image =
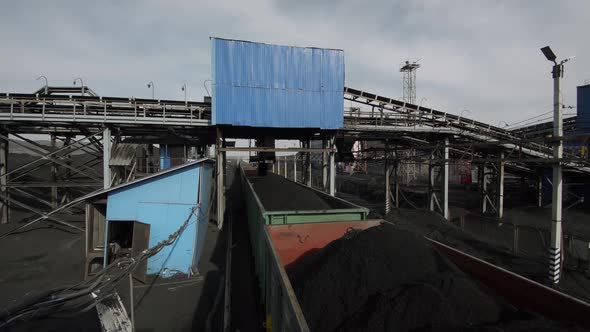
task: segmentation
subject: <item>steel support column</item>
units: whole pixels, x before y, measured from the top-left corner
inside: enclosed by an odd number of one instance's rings
[[[328,191],[328,153],[323,151],[322,156],[322,189],[324,192]],[[322,140],[322,148],[325,149],[327,148],[327,141],[325,137]]]
[[[481,187],[482,207],[482,212],[484,215],[487,211],[487,201],[488,197],[487,188],[487,176],[488,178],[487,169],[485,165],[485,164],[481,166],[480,165],[481,183]]]
[[[57,200],[58,193],[58,189],[56,186],[52,186],[51,189],[51,201],[52,207],[53,209],[57,208],[58,205]],[[55,163],[51,163],[51,174],[52,182],[56,184],[57,172],[57,164]],[[54,151],[57,149],[56,144],[56,135],[52,133],[50,136],[51,147],[52,149],[50,150]]]
[[[335,156],[335,134],[331,136],[330,141],[330,147],[331,151],[329,154],[329,165],[330,169],[329,173],[330,177],[329,182],[329,193],[331,196],[335,196],[335,185],[336,177]]]
[[[223,139],[221,130],[217,127],[216,152],[216,164],[217,168],[216,173],[216,178],[217,182],[216,184],[217,190],[216,194],[217,208],[217,219],[218,227],[220,230],[223,226],[225,207],[225,178],[224,174],[225,156],[225,152],[221,151],[223,143]]]
[[[445,138],[444,156],[443,173],[442,179],[443,183],[442,188],[443,194],[442,192],[443,200],[443,216],[446,220],[450,220],[449,211],[449,139]]]
[[[562,168],[561,161],[563,154],[563,144],[562,140],[563,132],[563,125],[562,112],[560,102],[560,80],[563,74],[563,64],[557,64],[553,67],[554,89],[554,112],[553,135],[553,155],[554,159],[553,170],[552,216],[551,231],[550,257],[549,276],[549,280],[551,284],[555,285],[560,282],[560,278],[562,262]]]
[[[287,180],[288,176],[288,172],[287,174],[288,166],[287,156],[284,156],[283,167],[284,165],[284,176]]]
[[[394,169],[394,186],[395,196],[394,194],[395,202],[395,207],[398,208],[399,208],[399,176],[398,172],[399,168],[399,160],[397,160],[397,151],[396,153],[396,159]]]
[[[111,138],[111,132],[109,128],[105,128],[103,131],[103,137],[102,141],[103,145],[103,189],[107,189],[111,187],[111,172],[110,168],[111,150],[112,143]]]
[[[500,152],[500,160],[498,170],[497,182],[498,180],[497,187],[498,185],[497,194],[497,215],[499,220],[503,220],[503,211],[504,201],[503,203],[504,195],[504,178],[505,174],[504,169],[505,162],[504,161],[504,152]]]
[[[293,181],[296,182],[297,182],[297,154],[294,155],[293,166]]]
[[[311,188],[312,186],[312,167],[311,156],[311,152],[306,152],[306,174],[307,174],[306,178],[306,182],[307,186]],[[308,141],[307,142],[307,148],[311,148],[311,140],[310,140]]]
[[[7,140],[0,139],[0,193],[2,198],[0,201],[0,223],[4,224],[9,222],[9,200],[4,198],[8,196],[8,189],[7,185],[8,181],[6,173],[8,172],[9,143]]]
[[[434,152],[431,156],[431,158],[429,166],[429,209],[430,211],[434,211],[435,207],[435,185],[434,164]]]
[[[391,174],[393,173],[393,169],[394,165],[392,163],[389,159],[389,147],[387,142],[385,148],[384,173],[385,171],[385,213],[388,214],[391,210],[392,193],[391,192]]]
[[[543,178],[541,174],[537,179],[537,203],[538,207],[542,207],[543,200],[542,193],[543,195],[542,189],[542,185],[543,181],[542,180]]]

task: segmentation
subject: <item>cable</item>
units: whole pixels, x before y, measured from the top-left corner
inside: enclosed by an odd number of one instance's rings
[[[137,257],[123,258],[118,259],[91,278],[68,288],[62,287],[46,292],[6,310],[0,317],[0,328],[7,326],[18,320],[24,320],[66,313],[70,315],[87,311],[111,295],[116,284],[139,266],[141,262],[157,254],[165,247],[175,243],[179,237],[190,223],[191,219],[198,207],[192,207],[188,216],[181,226],[174,233],[154,246],[143,251]],[[109,276],[110,272],[114,275]]]

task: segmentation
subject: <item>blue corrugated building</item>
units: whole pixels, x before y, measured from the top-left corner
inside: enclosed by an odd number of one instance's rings
[[[344,51],[334,49],[309,48],[274,45],[243,41],[212,38],[212,124],[217,125],[252,126],[257,127],[338,129],[343,126]]]
[[[211,203],[212,188],[214,179],[214,160],[202,159],[197,161],[169,169],[153,175],[100,192],[88,198],[87,213],[87,273],[91,273],[89,265],[89,256],[102,255],[103,265],[107,265],[121,255],[135,257],[142,251],[169,237],[174,232],[190,217],[189,224],[173,245],[168,246],[147,261],[134,275],[142,280],[148,275],[160,274],[163,278],[178,273],[190,275],[196,272],[205,237]],[[195,213],[191,216],[191,208],[195,208]]]

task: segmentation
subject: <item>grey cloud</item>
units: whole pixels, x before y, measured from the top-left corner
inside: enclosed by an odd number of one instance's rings
[[[550,43],[560,56],[577,55],[577,59],[567,66],[563,92],[565,104],[575,104],[575,86],[590,78],[590,46],[584,43],[587,25],[585,15],[590,9],[588,1],[471,1],[463,0],[441,1],[270,1],[261,0],[247,1],[78,1],[62,0],[46,2],[25,0],[2,3],[0,13],[2,51],[0,55],[0,91],[31,91],[41,85],[33,79],[41,74],[47,75],[53,84],[71,84],[73,77],[82,76],[87,84],[103,95],[147,96],[151,93],[145,85],[150,79],[156,83],[156,95],[161,98],[184,98],[179,86],[188,82],[190,99],[199,99],[204,95],[203,81],[210,76],[210,36],[217,36],[291,45],[344,48],[346,61],[346,83],[353,87],[395,97],[401,97],[401,76],[397,69],[402,60],[421,58],[422,67],[418,73],[418,98],[427,97],[427,106],[458,113],[466,107],[476,119],[495,122],[500,115],[509,122],[544,112],[551,107],[550,65],[539,52],[539,47]]]

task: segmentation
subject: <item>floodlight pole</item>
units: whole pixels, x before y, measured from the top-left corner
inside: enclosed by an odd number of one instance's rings
[[[554,61],[552,76],[554,81],[553,98],[554,121],[553,126],[553,155],[554,159],[553,170],[552,214],[551,233],[550,258],[549,280],[552,285],[557,285],[560,281],[562,266],[562,171],[561,161],[563,154],[563,125],[562,112],[560,102],[560,81],[563,76],[563,67],[564,61],[558,63]]]

